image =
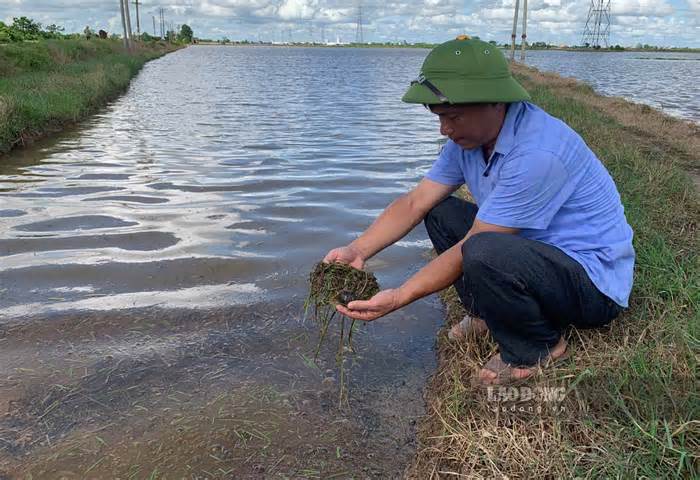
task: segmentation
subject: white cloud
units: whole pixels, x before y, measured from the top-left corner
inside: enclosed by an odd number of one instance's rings
[[[318,0],[284,0],[280,6],[278,11],[279,17],[286,20],[305,19],[309,19],[313,18],[319,9]]]
[[[347,40],[354,39],[358,0],[160,0],[143,4],[141,15],[142,25],[151,25],[151,16],[156,14],[156,7],[165,7],[166,20],[176,25],[187,21],[199,37],[243,39],[281,40],[282,32],[291,32],[295,40],[319,40],[321,27],[325,29],[325,38],[334,38],[338,35]],[[509,41],[515,0],[362,0],[365,38],[371,41],[392,41],[401,40],[438,42],[462,32],[501,42]],[[676,28],[663,32],[663,41],[669,44],[697,46],[700,0],[612,0],[613,19],[612,42],[629,45],[640,41],[640,32],[652,42],[660,33],[653,28]],[[68,30],[81,31],[88,24],[97,29],[102,28],[111,32],[119,29],[116,0],[0,0],[0,13],[8,22],[15,16],[27,15],[44,24],[54,23],[66,26]],[[578,0],[528,0],[528,37],[533,41],[547,41],[558,44],[579,42],[588,11],[589,2]]]
[[[670,4],[663,0],[616,0],[611,3],[611,8],[613,15],[642,16],[665,16],[673,13],[674,9]]]

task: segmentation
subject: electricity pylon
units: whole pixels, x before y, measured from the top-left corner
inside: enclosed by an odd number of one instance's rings
[[[358,11],[357,22],[355,42],[359,44],[364,43],[363,34],[363,29],[362,22],[363,24],[362,11],[362,5],[363,4],[359,3],[357,13]]]
[[[587,18],[583,33],[582,42],[583,45],[595,48],[605,47],[609,47],[610,24],[611,16],[611,0],[591,0]]]

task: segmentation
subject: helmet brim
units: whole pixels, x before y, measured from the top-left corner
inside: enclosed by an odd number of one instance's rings
[[[430,78],[430,82],[454,104],[463,103],[508,103],[529,100],[531,96],[512,76],[499,78],[477,79],[451,79],[443,80]],[[413,83],[402,97],[402,102],[432,105],[445,103],[427,87],[419,83]]]

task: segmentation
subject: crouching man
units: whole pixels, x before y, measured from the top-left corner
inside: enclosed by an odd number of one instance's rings
[[[432,167],[415,188],[389,205],[370,227],[351,244],[329,251],[324,261],[343,262],[362,269],[365,261],[410,232],[422,220],[438,256],[397,289],[383,290],[369,300],[336,307],[344,316],[371,322],[424,296],[454,285],[469,315],[451,330],[451,337],[491,333],[500,351],[483,366],[478,378],[485,384],[503,383],[532,375],[536,367],[563,356],[568,348],[562,334],[567,325],[589,328],[607,325],[627,306],[632,284],[634,257],[631,229],[626,220],[621,200],[611,176],[580,136],[564,123],[529,102],[529,95],[511,75],[503,54],[492,45],[463,36],[434,48],[425,59],[419,76],[403,97],[404,102],[423,104],[440,119],[440,133],[449,139]],[[450,195],[462,185],[466,185],[475,204]]]

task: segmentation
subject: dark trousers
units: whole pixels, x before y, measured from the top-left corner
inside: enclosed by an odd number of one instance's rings
[[[596,288],[581,265],[556,247],[516,235],[487,232],[472,236],[462,245],[463,261],[463,274],[454,285],[466,309],[486,322],[505,362],[517,365],[532,365],[548,355],[549,350],[557,343],[566,327],[572,324],[582,329],[603,326],[619,315],[622,308]],[[463,239],[473,224],[478,209],[476,205],[454,197],[448,197],[429,212],[425,218],[425,226],[435,249],[439,255]]]

